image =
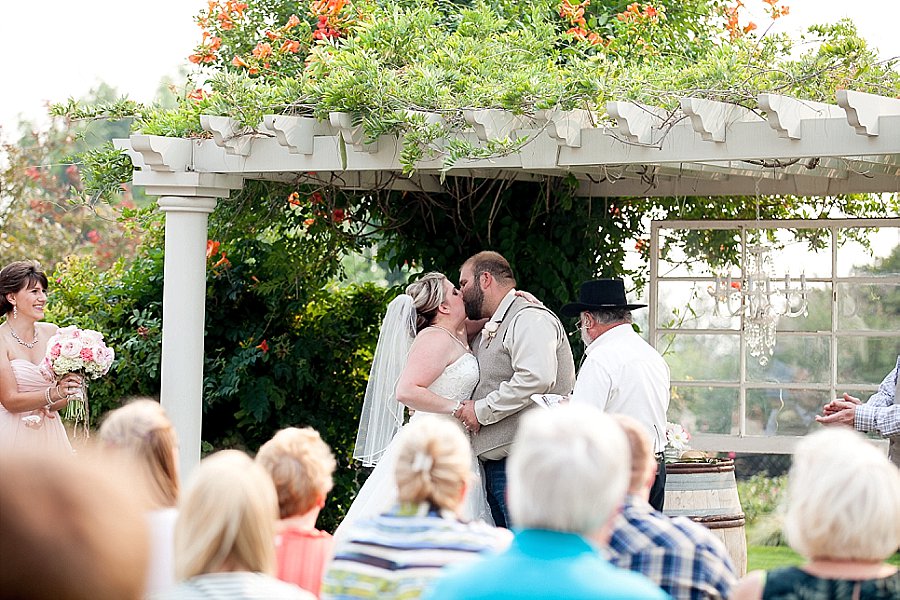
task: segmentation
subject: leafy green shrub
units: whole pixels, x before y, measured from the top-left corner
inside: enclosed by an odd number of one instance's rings
[[[781,526],[780,506],[783,501],[787,482],[787,476],[769,477],[758,473],[746,480],[737,482],[738,492],[742,507],[745,514],[748,540],[751,544],[770,546],[785,545]]]

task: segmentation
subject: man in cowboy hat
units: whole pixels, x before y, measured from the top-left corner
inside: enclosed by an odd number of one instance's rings
[[[665,478],[664,450],[665,446],[666,414],[669,402],[670,375],[668,366],[659,353],[633,330],[631,311],[647,305],[627,303],[623,281],[619,279],[601,279],[582,283],[578,301],[563,306],[560,312],[563,316],[578,317],[582,339],[586,346],[586,354],[569,401],[593,405],[606,412],[624,414],[632,417],[642,424],[653,442],[653,450],[658,463],[657,475],[650,493],[650,504],[657,510],[663,510]]]

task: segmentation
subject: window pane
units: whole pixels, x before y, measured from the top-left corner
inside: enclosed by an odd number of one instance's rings
[[[837,285],[838,297],[838,330],[862,330],[897,331],[900,327],[900,284],[896,283],[873,284],[857,283],[841,283]]]
[[[801,436],[819,427],[814,417],[821,412],[822,407],[831,400],[831,395],[828,391],[816,390],[801,390],[781,388],[747,390],[746,397],[747,404],[746,431],[747,435],[755,435],[772,436],[776,435]]]
[[[714,335],[668,334],[660,338],[657,348],[669,364],[672,380],[695,381],[739,381],[739,338],[738,334],[726,335]]]
[[[728,329],[737,330],[740,326],[740,317],[731,315],[728,307],[723,304],[718,305],[710,292],[714,287],[714,283],[707,281],[690,282],[686,281],[660,281],[658,294],[660,299],[658,313],[658,326],[664,328],[693,329]]]
[[[896,276],[900,275],[900,251],[898,247],[900,243],[900,228],[894,227],[882,227],[880,228],[850,228],[838,230],[839,244],[837,255],[837,275],[843,277],[855,275]],[[864,240],[869,246],[868,250],[861,241],[856,240]]]
[[[663,257],[659,261],[659,277],[688,276],[711,277],[710,264],[717,273],[724,274],[730,265],[735,277],[740,278],[740,245],[741,235],[739,229],[661,229],[659,231],[659,246]],[[719,250],[712,257],[708,253],[709,248],[715,248]],[[734,257],[734,261],[728,260]]]
[[[897,357],[900,352],[900,337],[882,338],[843,337],[838,338],[837,367],[837,386],[840,391],[855,384],[863,383],[878,385],[888,373],[892,371],[896,365]]]
[[[820,282],[807,282],[806,287],[807,293],[806,297],[807,303],[805,313],[795,317],[780,316],[777,327],[779,331],[830,332],[832,319],[832,287],[830,283]],[[773,303],[778,310],[782,311],[788,308],[783,293],[773,297]],[[794,295],[792,301],[791,312],[796,312],[802,306],[799,295]],[[782,280],[778,286],[772,289],[783,289],[784,281]],[[796,288],[798,284],[796,280],[792,280],[791,288]]]
[[[681,423],[690,433],[731,434],[738,434],[738,415],[739,409],[738,390],[731,388],[720,388],[673,386],[667,418],[670,422]]]
[[[776,338],[775,352],[766,366],[761,366],[758,360],[747,353],[747,380],[753,382],[790,383],[817,383],[828,384],[830,380],[830,336],[799,336],[781,332]]]

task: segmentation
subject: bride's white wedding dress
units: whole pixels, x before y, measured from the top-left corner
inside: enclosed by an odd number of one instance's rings
[[[396,455],[396,435],[360,490],[334,535],[338,539],[348,531],[347,526],[352,522],[381,514],[391,508],[396,501],[397,494],[394,470]],[[447,367],[428,389],[436,394],[454,401],[468,400],[477,385],[479,378],[477,359],[470,353],[465,353]],[[461,516],[464,520],[481,520],[493,524],[482,481],[480,462],[473,454],[473,477],[470,483]],[[416,411],[409,421],[412,422],[428,413]]]

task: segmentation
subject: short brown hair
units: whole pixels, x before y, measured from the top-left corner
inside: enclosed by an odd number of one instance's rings
[[[483,272],[488,272],[501,283],[506,284],[516,285],[516,281],[513,272],[509,263],[501,254],[493,251],[483,251],[474,255],[467,260],[464,265],[470,265],[476,278]]]
[[[6,299],[6,295],[11,293],[15,294],[28,286],[40,283],[46,291],[50,282],[38,262],[31,260],[14,261],[0,270],[0,314],[7,314],[13,310],[13,305]]]
[[[278,496],[280,515],[282,519],[307,512],[314,506],[318,496],[327,494],[333,487],[333,473],[336,467],[336,462],[330,448],[314,428],[288,428],[281,430],[260,448],[255,460],[272,476]]]

